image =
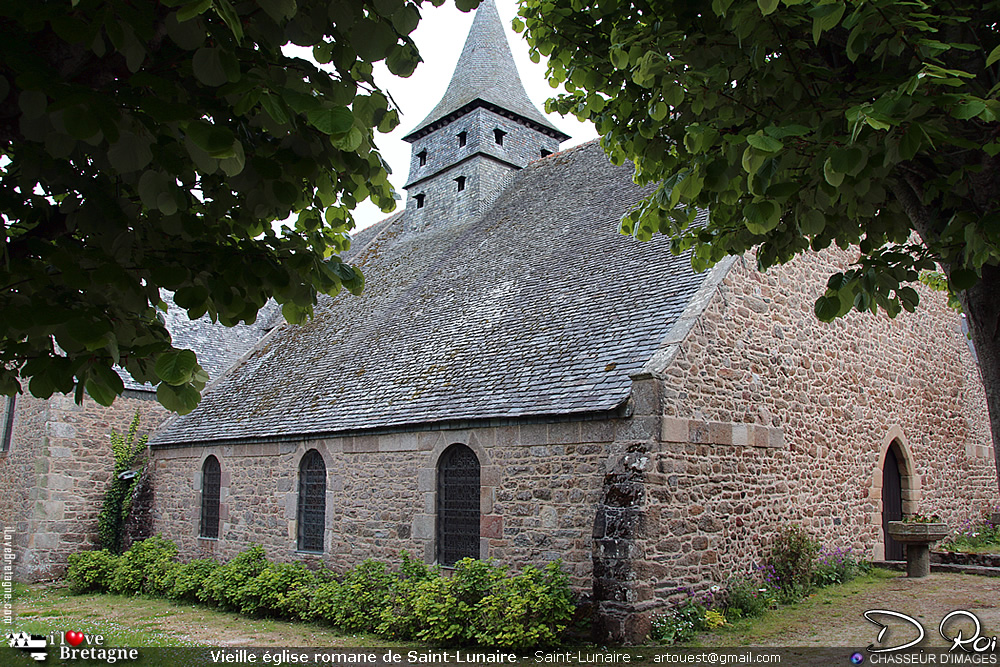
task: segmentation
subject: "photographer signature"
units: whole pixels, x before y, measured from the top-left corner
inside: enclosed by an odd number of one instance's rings
[[[880,627],[875,643],[868,645],[867,650],[873,653],[900,651],[913,647],[920,643],[926,635],[924,628],[917,620],[905,614],[896,611],[875,609],[864,612],[865,619]],[[983,653],[997,650],[997,636],[983,636],[980,621],[976,615],[966,610],[955,610],[946,615],[940,622],[938,630],[942,638],[951,643],[950,652],[960,648],[967,652]],[[899,619],[911,625],[917,632],[917,636],[907,643],[896,646],[875,648],[876,643],[880,645],[890,627],[886,623],[876,620],[875,616],[886,616]],[[967,638],[959,627],[956,634],[950,636],[946,627],[953,621],[961,620],[963,618],[971,620],[976,630]]]

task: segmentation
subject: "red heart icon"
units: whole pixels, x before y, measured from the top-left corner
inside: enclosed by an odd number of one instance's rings
[[[72,646],[75,647],[82,643],[84,639],[84,634],[80,632],[72,631],[67,631],[65,634],[66,641]]]

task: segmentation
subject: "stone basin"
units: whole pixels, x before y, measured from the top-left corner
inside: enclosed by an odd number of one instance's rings
[[[894,539],[906,545],[907,576],[913,578],[918,578],[928,576],[930,569],[930,544],[944,539],[949,533],[947,524],[938,522],[932,523],[889,521],[887,527],[887,532]]]

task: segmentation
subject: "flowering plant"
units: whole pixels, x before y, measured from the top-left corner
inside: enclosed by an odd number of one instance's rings
[[[917,513],[903,515],[902,522],[905,523],[942,523],[942,519],[937,515],[931,515],[929,516]]]
[[[987,509],[980,520],[976,521],[970,520],[965,521],[953,537],[941,544],[941,548],[948,551],[973,552],[980,553],[1000,553],[1000,524],[992,519],[996,513],[1000,513],[1000,505],[992,511]]]

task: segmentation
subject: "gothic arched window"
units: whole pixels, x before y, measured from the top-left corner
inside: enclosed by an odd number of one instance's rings
[[[326,470],[323,458],[317,450],[310,449],[303,457],[300,463],[299,470],[297,547],[299,551],[322,552],[324,547],[325,523]]]
[[[438,562],[449,567],[464,558],[479,558],[480,550],[480,464],[477,456],[468,446],[453,443],[442,455],[438,464],[437,521]]]
[[[200,537],[215,538],[219,537],[221,491],[221,468],[217,457],[209,455],[203,464],[202,477],[201,520]]]

